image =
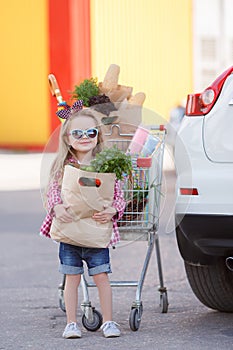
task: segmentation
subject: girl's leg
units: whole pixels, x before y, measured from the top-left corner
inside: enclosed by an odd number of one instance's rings
[[[112,319],[112,291],[107,273],[99,273],[101,274],[94,275],[93,278],[96,285],[98,289],[99,297],[103,319],[103,323],[107,321],[111,321]]]
[[[77,275],[66,275],[65,287],[64,292],[64,296],[66,312],[67,320],[67,324],[73,322],[77,322],[77,313],[78,293],[78,287],[80,283],[81,275],[79,274]]]

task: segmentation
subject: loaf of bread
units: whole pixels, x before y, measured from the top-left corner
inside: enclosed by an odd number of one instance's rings
[[[107,89],[111,90],[117,88],[119,76],[120,71],[120,67],[119,66],[115,64],[111,64],[108,69],[105,76],[103,81],[102,83],[103,89]]]
[[[141,92],[136,93],[134,96],[132,96],[130,97],[128,101],[131,104],[138,105],[142,106],[144,102],[146,97],[145,93]]]
[[[98,86],[99,88],[99,93],[107,95],[113,103],[125,101],[125,98],[130,105],[135,105],[142,106],[144,102],[146,97],[145,93],[141,92],[136,93],[133,97],[132,95],[133,87],[118,84],[118,81],[120,72],[120,68],[119,66],[115,64],[111,64],[108,69],[103,80],[103,82],[100,82]]]

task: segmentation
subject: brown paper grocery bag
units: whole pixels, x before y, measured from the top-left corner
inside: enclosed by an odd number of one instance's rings
[[[108,87],[109,88],[107,88],[102,85],[104,84],[100,82],[99,85],[99,90],[100,94],[104,94],[108,96],[112,102],[121,102],[125,99],[129,99],[132,94],[133,88],[128,86],[120,85],[119,84],[113,88],[112,89]]]
[[[131,105],[123,102],[124,103],[118,104],[119,108],[116,113],[118,117],[117,122],[111,125],[103,125],[102,128],[104,136],[105,147],[112,147],[112,142],[115,141],[118,146],[122,151],[126,151],[129,143],[136,131],[142,120],[142,106]],[[110,116],[114,115],[114,112],[111,112]]]
[[[104,207],[111,207],[114,196],[115,174],[105,173],[98,173],[85,171],[78,169],[71,165],[65,165],[61,192],[63,203],[70,206],[68,212],[73,216],[73,221],[69,223],[64,223],[55,218],[53,220],[50,232],[51,238],[56,241],[86,247],[90,247],[103,248],[108,246],[112,233],[112,222],[101,224],[92,219],[94,213],[104,210]]]

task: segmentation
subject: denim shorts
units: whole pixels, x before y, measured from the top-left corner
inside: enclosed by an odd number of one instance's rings
[[[88,271],[89,277],[100,273],[106,272],[107,273],[111,273],[111,268],[109,254],[109,248],[86,248],[72,245],[64,243],[60,243],[59,253],[60,263],[59,271],[63,274],[84,274],[83,261],[87,263]]]

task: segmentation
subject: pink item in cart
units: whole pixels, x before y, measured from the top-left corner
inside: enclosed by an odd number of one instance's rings
[[[141,151],[145,143],[148,136],[149,132],[148,130],[141,127],[138,127],[134,135],[128,148],[128,149],[127,153],[132,154],[130,155],[140,154]]]

